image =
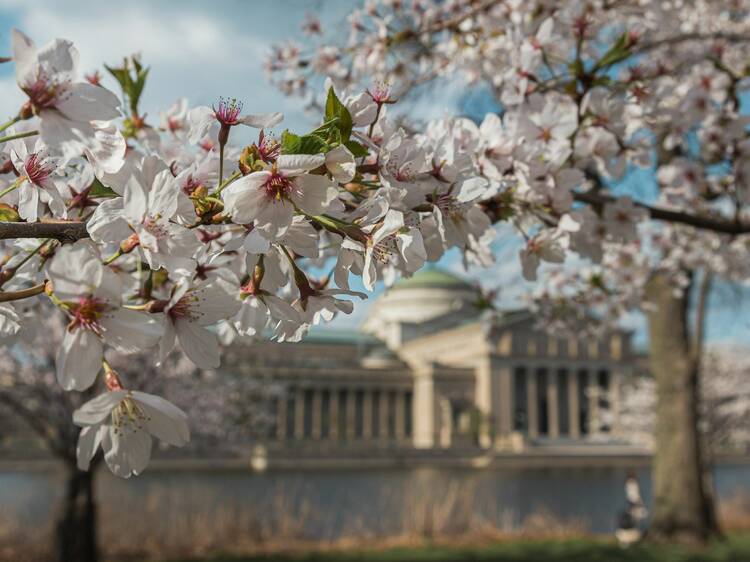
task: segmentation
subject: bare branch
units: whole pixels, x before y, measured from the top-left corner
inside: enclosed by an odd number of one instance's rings
[[[678,35],[650,42],[646,42],[635,46],[632,50],[631,55],[641,54],[649,52],[665,46],[670,46],[692,41],[714,41],[719,40],[734,43],[746,43],[750,42],[750,35],[734,33],[717,32],[705,34],[707,33],[692,32]]]
[[[58,240],[62,242],[73,242],[80,239],[89,237],[85,222],[57,221],[49,221],[32,223],[12,222],[0,222],[0,239],[43,238],[50,238]]]
[[[46,283],[44,282],[26,289],[15,291],[0,292],[0,302],[6,302],[19,300],[35,296],[44,292]]]
[[[646,210],[653,219],[692,226],[699,229],[726,234],[737,235],[750,233],[750,224],[726,219],[719,217],[694,215],[689,213],[656,207],[634,201],[635,205]],[[586,192],[575,192],[573,196],[575,200],[593,205],[601,205],[615,201],[616,197],[596,192],[588,191]]]

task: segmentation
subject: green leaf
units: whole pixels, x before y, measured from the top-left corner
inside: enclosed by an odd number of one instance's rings
[[[115,197],[119,195],[108,187],[102,184],[98,179],[94,179],[91,185],[91,188],[89,192],[89,197],[93,198],[104,197]]]
[[[0,202],[0,221],[7,222],[19,222],[21,219],[19,213],[14,208],[9,205]]]
[[[317,135],[311,134],[300,136],[286,130],[282,133],[281,140],[281,145],[282,153],[287,154],[316,154],[328,152],[331,148],[324,139]]]
[[[345,145],[355,157],[364,157],[368,156],[369,152],[367,148],[361,144],[355,141],[350,140],[344,143]]]
[[[321,136],[327,135],[331,128],[337,126],[339,120],[337,116],[334,119],[328,120],[323,123],[318,127],[308,134],[313,134]]]
[[[342,134],[340,130],[335,127],[331,127],[328,132],[327,138],[327,142],[329,145],[336,146],[342,144]]]
[[[142,69],[138,69],[136,75],[136,81],[132,83],[131,90],[128,96],[130,101],[130,106],[133,113],[138,114],[137,110],[139,101],[144,88],[150,68]]]
[[[122,90],[124,96],[127,100],[132,114],[138,115],[138,104],[146,82],[147,77],[149,72],[149,68],[144,68],[137,56],[133,56],[124,60],[122,67],[112,67],[104,65],[106,70],[117,80]]]
[[[626,33],[623,33],[614,44],[594,65],[594,71],[610,66],[627,58],[630,54],[630,50],[628,46],[628,38]]]
[[[119,68],[111,67],[105,64],[104,66],[107,71],[117,80],[123,92],[127,92],[129,88],[130,78],[129,74],[125,68]]]
[[[348,110],[336,95],[332,86],[328,93],[325,110],[325,119],[328,121],[338,118],[336,126],[341,133],[341,137],[344,142],[349,140],[352,129],[352,119]]]

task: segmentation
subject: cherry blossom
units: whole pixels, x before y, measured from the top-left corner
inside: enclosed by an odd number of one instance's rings
[[[49,154],[49,150],[40,138],[35,141],[28,139],[23,139],[10,142],[11,158],[15,169],[19,176],[14,185],[18,185],[18,209],[20,217],[30,222],[35,222],[39,215],[39,203],[48,205],[54,216],[65,219],[67,213],[66,206],[61,194],[61,188],[62,178],[57,174],[60,161]]]
[[[123,389],[116,374],[110,370],[107,374],[108,391],[85,403],[73,415],[73,422],[82,428],[79,437],[77,449],[78,467],[82,470],[87,470],[92,458],[101,446],[105,461],[115,475],[125,478],[142,473],[150,460],[153,436],[170,445],[183,446],[190,440],[187,416],[183,411],[161,397],[142,392]]]
[[[84,390],[93,384],[101,368],[105,342],[121,351],[129,352],[146,349],[157,344],[162,331],[158,323],[143,312],[126,309],[121,306],[122,292],[121,284],[116,275],[101,263],[87,242],[81,241],[72,246],[65,246],[59,249],[46,267],[46,272],[51,283],[55,301],[65,312],[70,320],[57,357],[57,378],[60,385],[67,390]]]
[[[40,118],[40,136],[47,145],[58,147],[66,157],[77,156],[84,147],[94,148],[98,145],[97,136],[101,128],[99,122],[111,120],[120,116],[119,99],[110,91],[100,86],[93,85],[86,81],[78,81],[77,74],[78,52],[70,41],[58,39],[38,50],[32,40],[14,28],[12,34],[13,57],[16,63],[16,79],[21,89],[28,97],[28,110]]]
[[[298,209],[310,215],[318,215],[336,206],[338,192],[334,183],[325,176],[309,173],[325,164],[325,157],[321,155],[281,155],[268,170],[258,171],[244,176],[227,187],[222,193],[225,209],[237,224],[253,224],[270,238],[275,239],[283,235],[291,225],[294,212]]]
[[[220,362],[219,342],[217,336],[206,328],[221,320],[232,317],[240,308],[240,304],[236,297],[229,294],[219,283],[190,285],[186,282],[176,287],[169,301],[156,304],[152,310],[163,309],[165,322],[165,331],[160,343],[159,352],[160,361],[164,360],[178,342],[187,356],[200,368],[214,368],[219,366]]]

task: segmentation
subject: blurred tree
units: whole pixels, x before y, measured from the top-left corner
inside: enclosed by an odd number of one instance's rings
[[[0,427],[20,426],[21,432],[11,432],[13,436],[33,435],[41,448],[59,460],[65,474],[66,487],[55,525],[56,559],[60,562],[94,562],[98,561],[95,485],[96,468],[102,461],[101,453],[93,458],[90,471],[80,471],[77,466],[76,449],[79,429],[71,423],[74,410],[101,391],[97,386],[80,393],[64,391],[55,379],[55,356],[57,347],[66,328],[58,315],[39,314],[36,322],[30,322],[21,337],[6,341],[0,350]],[[189,413],[191,425],[190,449],[220,448],[231,455],[235,446],[245,448],[249,440],[264,434],[270,420],[269,410],[270,398],[282,390],[255,376],[237,376],[215,372],[201,372],[182,354],[171,355],[160,367],[153,367],[153,358],[145,355],[125,355],[113,353],[107,358],[127,387],[164,396]],[[27,456],[29,451],[27,446],[23,452]]]

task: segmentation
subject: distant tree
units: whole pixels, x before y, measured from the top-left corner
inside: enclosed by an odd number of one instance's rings
[[[61,462],[66,476],[66,489],[55,527],[56,553],[58,562],[94,562],[98,559],[97,542],[97,515],[94,479],[96,467],[101,464],[102,455],[94,456],[89,470],[79,470],[76,452],[80,429],[72,423],[73,412],[99,392],[96,386],[79,393],[64,391],[56,381],[55,362],[57,347],[66,328],[58,316],[41,314],[45,322],[30,322],[20,337],[6,340],[0,348],[0,427],[18,428],[9,435],[13,437],[29,433],[37,438],[41,446]],[[239,377],[213,371],[201,372],[181,354],[172,355],[158,368],[154,367],[152,358],[144,355],[124,355],[113,353],[107,359],[124,383],[145,392],[161,394],[190,413],[192,439],[188,447],[195,449],[244,447],[268,425],[268,407],[270,396],[280,390],[255,377]]]

